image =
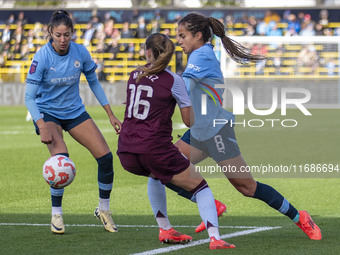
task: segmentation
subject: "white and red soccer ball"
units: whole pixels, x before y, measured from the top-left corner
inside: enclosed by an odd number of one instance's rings
[[[56,188],[62,188],[71,184],[75,177],[76,173],[75,165],[74,164],[68,157],[61,155],[55,155],[51,157],[44,163],[43,170],[43,176],[45,180],[51,187]]]

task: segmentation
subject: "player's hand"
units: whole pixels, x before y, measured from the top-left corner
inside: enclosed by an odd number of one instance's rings
[[[120,120],[119,120],[114,116],[113,115],[110,119],[111,124],[114,128],[116,132],[116,134],[119,134],[120,133],[122,124]]]
[[[41,142],[45,144],[51,144],[53,140],[53,136],[52,135],[47,128],[40,128],[39,131],[41,139]]]

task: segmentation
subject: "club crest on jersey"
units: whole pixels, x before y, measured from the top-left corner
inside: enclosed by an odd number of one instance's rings
[[[36,70],[38,63],[37,61],[33,60],[30,67],[29,73],[32,74],[36,72]]]
[[[77,69],[78,68],[80,67],[80,61],[79,60],[75,60],[74,65]]]

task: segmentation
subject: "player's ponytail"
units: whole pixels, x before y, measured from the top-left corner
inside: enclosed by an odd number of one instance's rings
[[[73,22],[70,15],[67,11],[63,10],[58,10],[53,13],[49,24],[47,29],[48,33],[47,37],[48,41],[52,36],[53,28],[58,26],[60,25],[64,25],[69,28],[71,28],[71,32],[73,33],[74,31],[74,27]]]
[[[175,50],[175,45],[166,35],[159,33],[152,34],[146,39],[145,46],[147,50],[151,49],[154,59],[150,66],[141,66],[138,68],[141,72],[135,81],[139,82],[141,78],[154,74],[157,74],[164,70],[169,64]]]
[[[194,35],[198,32],[202,33],[204,43],[206,43],[212,38],[213,34],[221,38],[222,43],[226,51],[231,58],[235,61],[242,64],[252,62],[263,61],[266,57],[262,55],[257,55],[251,54],[250,50],[234,40],[228,37],[225,32],[225,26],[218,20],[212,17],[207,18],[200,14],[196,13],[190,13],[180,20],[179,25],[182,25],[186,27],[186,29]]]

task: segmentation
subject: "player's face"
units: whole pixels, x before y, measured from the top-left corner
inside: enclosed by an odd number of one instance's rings
[[[189,31],[188,31],[184,25],[179,25],[177,29],[177,34],[176,38],[178,42],[184,53],[189,54],[193,52],[195,50],[201,47],[204,43],[202,39],[202,34],[203,33],[199,32],[194,35]]]
[[[52,34],[51,33],[53,40],[52,44],[55,50],[61,55],[66,54],[71,41],[72,32],[71,28],[68,27],[64,25],[58,25],[60,26],[53,27]]]

